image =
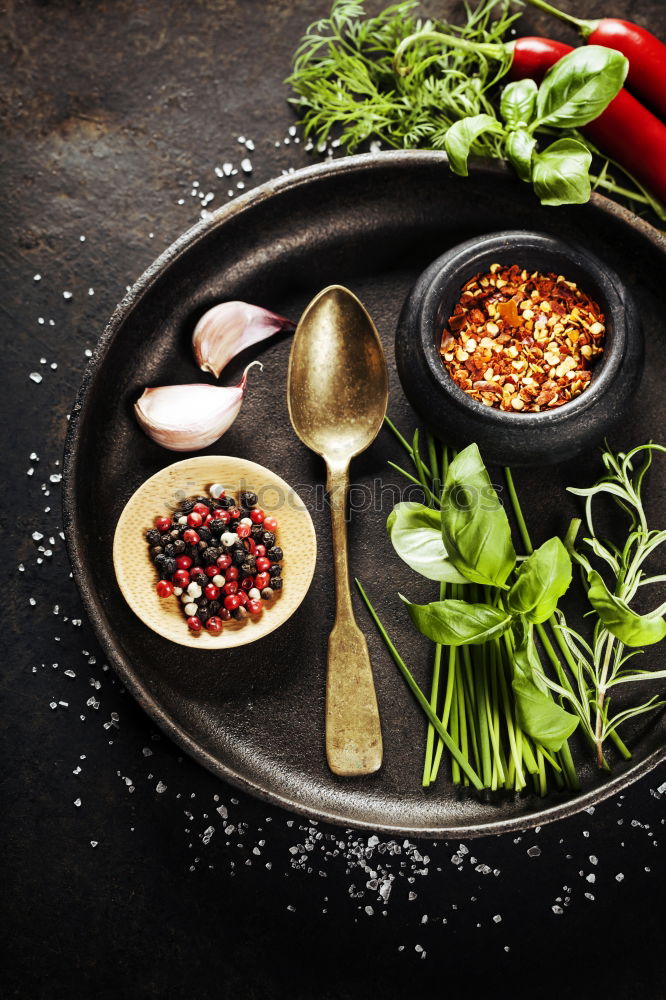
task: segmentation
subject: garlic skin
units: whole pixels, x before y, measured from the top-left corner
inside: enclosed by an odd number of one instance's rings
[[[281,331],[293,332],[295,325],[292,321],[260,307],[240,301],[229,301],[214,306],[201,317],[194,330],[192,341],[195,359],[202,371],[211,372],[217,379],[228,362],[243,350]]]
[[[134,405],[136,419],[143,430],[156,443],[172,451],[189,452],[204,448],[218,440],[232,424],[238,415],[243,401],[249,369],[255,365],[263,367],[260,362],[254,361],[246,367],[240,382],[237,386],[223,387],[201,384],[166,386],[145,389],[142,395]]]

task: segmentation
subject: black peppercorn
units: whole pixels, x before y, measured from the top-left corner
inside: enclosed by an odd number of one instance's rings
[[[274,595],[274,590],[270,587],[266,587],[261,590],[261,598],[266,601],[270,600]]]
[[[150,546],[155,546],[160,544],[161,537],[160,532],[155,529],[150,529],[146,534],[146,540]]]
[[[210,523],[209,527],[214,534],[219,534],[226,530],[226,525],[224,520],[218,518],[214,518]]]
[[[251,529],[251,536],[255,541],[259,541],[262,538],[264,530],[262,524],[254,524]]]
[[[200,539],[209,543],[212,539],[212,533],[208,527],[202,526],[197,529]]]
[[[247,508],[252,508],[256,506],[258,498],[256,493],[248,491],[240,493],[239,497],[241,505]]]
[[[175,558],[171,557],[167,557],[161,565],[162,571],[168,575],[169,577],[176,572],[177,568],[177,564]]]
[[[253,575],[256,571],[256,559],[250,556],[241,564],[240,569],[241,573],[246,576]]]
[[[269,574],[271,578],[280,577],[282,570],[280,564],[274,563],[269,568]]]
[[[283,557],[283,550],[278,546],[274,546],[267,550],[267,557],[274,563],[279,562]]]
[[[220,554],[220,550],[213,547],[209,547],[203,552],[202,560],[205,566],[209,566],[215,564],[216,561]]]
[[[272,577],[271,580],[271,588],[274,590],[281,590],[283,586],[283,581],[281,577]]]
[[[189,514],[193,509],[196,501],[192,499],[185,499],[180,502],[179,506],[181,511],[185,514]]]
[[[227,510],[235,506],[235,501],[233,497],[221,497],[217,502],[220,508]]]
[[[262,541],[267,549],[271,547],[275,544],[276,537],[274,533],[270,531],[266,530],[262,532]]]
[[[231,551],[232,562],[234,566],[240,567],[245,560],[247,554],[244,547],[234,547]]]
[[[243,621],[247,616],[247,612],[243,606],[239,606],[232,612],[232,616],[239,621]]]
[[[199,608],[197,612],[197,616],[203,624],[206,622],[210,616],[209,610],[205,609]]]
[[[166,533],[161,536],[160,541],[160,545],[165,546],[171,543],[172,539],[169,533]]]
[[[164,553],[169,557],[173,557],[175,554],[175,547],[173,543],[170,543],[164,546]]]
[[[186,544],[182,539],[177,539],[173,544],[174,549],[176,555],[180,555],[185,552]]]
[[[167,557],[161,550],[154,555],[154,563],[159,567],[163,566],[167,558]]]
[[[163,548],[159,545],[151,546],[150,551],[151,556],[154,558],[163,553]]]
[[[208,611],[211,616],[217,615],[220,610],[221,605],[219,601],[211,601],[208,607]]]
[[[198,547],[199,552],[203,553],[208,547],[208,543],[204,540],[200,540],[197,544],[197,549]]]

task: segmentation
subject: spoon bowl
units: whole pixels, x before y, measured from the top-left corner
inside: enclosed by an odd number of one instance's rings
[[[343,286],[330,286],[322,291],[310,304],[301,318],[295,338],[289,366],[288,399],[291,421],[298,436],[306,446],[326,459],[348,462],[371,444],[381,427],[386,408],[388,383],[385,359],[377,333],[368,314],[358,299]]]
[[[295,332],[289,364],[287,395],[291,423],[302,442],[325,460],[327,468],[327,488],[331,510],[333,554],[336,592],[336,616],[328,646],[326,693],[326,753],[330,770],[341,776],[367,775],[380,769],[382,758],[382,738],[372,671],[365,639],[355,621],[350,594],[347,549],[346,512],[350,460],[371,445],[383,423],[388,399],[388,375],[381,343],[373,322],[359,300],[345,287],[335,285],[322,290],[306,308]]]

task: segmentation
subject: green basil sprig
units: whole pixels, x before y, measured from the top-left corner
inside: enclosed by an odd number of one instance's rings
[[[405,501],[397,504],[387,519],[387,530],[394,548],[399,557],[424,577],[435,581],[457,583],[467,583],[466,579],[454,566],[449,559],[442,538],[440,513],[432,508],[416,502]]]
[[[516,562],[516,554],[511,538],[511,532],[507,516],[494,489],[476,444],[472,444],[462,451],[450,465],[444,484],[441,518],[441,529],[444,546],[454,567],[469,581],[503,588]]]
[[[411,620],[420,632],[432,640],[443,645],[454,646],[482,644],[495,637],[501,636],[512,624],[512,615],[501,608],[482,603],[470,603],[466,601],[451,599],[433,602],[427,605],[419,605],[411,603],[403,595],[399,595],[407,607]]]
[[[557,752],[571,735],[578,725],[578,719],[564,709],[550,697],[547,686],[544,680],[539,659],[533,639],[531,626],[521,621],[517,629],[518,642],[513,657],[513,670],[512,687],[514,694],[517,718],[521,728],[551,752]]]
[[[507,596],[507,607],[515,614],[523,615],[529,623],[543,623],[553,614],[559,599],[567,590],[572,580],[572,571],[571,558],[559,538],[553,536],[523,562],[516,575],[516,579]]]
[[[539,151],[534,133],[543,128],[577,129],[596,119],[619,93],[628,72],[628,60],[620,52],[600,46],[589,45],[575,49],[552,66],[539,86],[532,80],[515,81],[503,89],[500,102],[500,112],[504,124],[488,114],[476,115],[456,122],[446,132],[444,143],[452,171],[467,177],[469,156],[479,138],[484,135],[496,135],[502,139],[504,154],[522,180],[533,184],[535,192],[543,205],[581,204],[589,200],[591,189],[589,170],[592,158],[590,151],[581,140],[569,136],[558,139]]]

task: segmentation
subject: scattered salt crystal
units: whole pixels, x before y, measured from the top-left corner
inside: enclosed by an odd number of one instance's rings
[[[528,856],[533,857],[537,857],[541,855],[541,850],[537,845],[530,847],[527,851]]]
[[[249,157],[247,157],[242,160],[240,165],[243,172],[247,174],[251,173],[253,169],[252,163]]]
[[[37,282],[41,280],[41,274],[37,273],[33,276],[33,280]]]
[[[82,802],[83,801],[79,798],[78,797],[75,801],[74,799],[74,804],[77,808],[81,806]]]
[[[73,293],[69,291],[63,291],[63,298],[66,300],[70,300],[72,297]]]
[[[617,873],[615,877],[616,881],[620,882],[624,880],[624,874],[620,872],[621,873]]]
[[[29,378],[34,382],[38,384],[41,383],[42,379],[42,375],[40,373],[36,372],[32,372],[29,374]]]
[[[493,922],[498,923],[502,922],[502,918],[500,914],[497,914],[493,916]]]
[[[166,783],[165,785],[160,779],[156,787],[156,791],[159,795],[160,794],[166,791],[167,787]]]
[[[562,907],[556,904],[552,906],[552,912],[557,915],[561,915],[564,911]]]

